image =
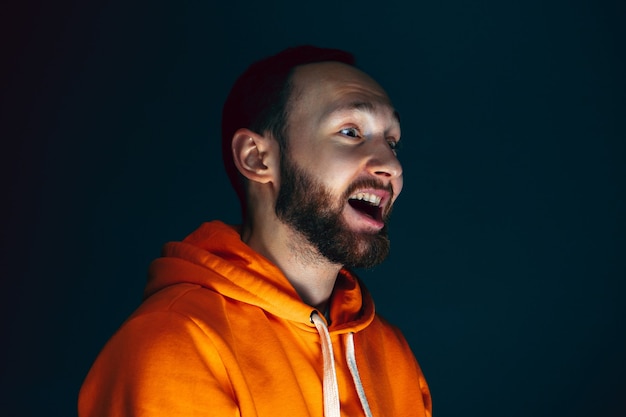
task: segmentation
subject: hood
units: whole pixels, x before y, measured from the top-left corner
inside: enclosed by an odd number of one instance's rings
[[[304,303],[288,280],[280,270],[268,260],[241,241],[238,228],[218,221],[212,221],[204,224],[181,242],[171,242],[164,245],[162,257],[154,260],[150,266],[148,281],[144,294],[146,298],[158,291],[171,285],[182,283],[196,284],[240,302],[256,306],[278,317],[314,328],[310,318],[314,308]],[[370,295],[357,277],[347,269],[342,269],[337,278],[330,305],[331,324],[329,331],[342,333],[358,331],[367,326],[374,319],[374,305]]]

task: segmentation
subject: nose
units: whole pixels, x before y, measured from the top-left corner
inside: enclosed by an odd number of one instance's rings
[[[402,166],[395,153],[388,143],[386,138],[376,142],[375,146],[372,146],[372,151],[368,163],[369,172],[386,183],[391,182],[395,197],[399,194],[402,188],[403,181],[402,174]]]

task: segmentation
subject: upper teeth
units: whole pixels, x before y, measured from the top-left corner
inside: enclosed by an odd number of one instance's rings
[[[376,206],[379,206],[381,201],[381,197],[373,194],[359,192],[351,197],[351,199],[356,199],[366,201]]]

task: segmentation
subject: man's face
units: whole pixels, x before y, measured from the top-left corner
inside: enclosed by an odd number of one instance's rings
[[[293,76],[293,89],[287,129],[288,155],[281,155],[281,181],[276,207],[278,217],[303,235],[330,262],[350,267],[368,267],[380,263],[388,254],[387,222],[391,207],[402,187],[402,168],[393,150],[400,137],[399,121],[387,96],[380,86],[359,70],[343,64],[330,62],[307,65],[297,68]]]

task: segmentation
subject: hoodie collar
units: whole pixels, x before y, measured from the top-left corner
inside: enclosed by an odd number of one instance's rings
[[[143,296],[147,297],[168,286],[180,283],[192,283],[217,292],[227,297],[256,306],[272,314],[300,324],[315,332],[315,328],[309,318],[314,309],[303,302],[289,281],[275,265],[241,241],[238,227],[225,224],[219,221],[205,223],[181,242],[171,242],[164,245],[162,257],[157,259],[150,265],[148,282]],[[374,304],[369,294],[356,275],[343,268],[337,278],[330,302],[331,332],[345,333],[358,331],[368,325],[374,318]]]

